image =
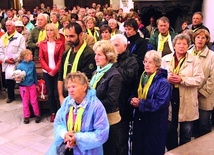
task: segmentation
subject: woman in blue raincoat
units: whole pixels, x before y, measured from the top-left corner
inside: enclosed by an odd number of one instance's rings
[[[68,88],[69,96],[65,98],[63,103],[61,107],[58,111],[55,118],[54,123],[54,141],[47,153],[49,155],[63,154],[88,155],[103,155],[103,149],[102,144],[107,141],[109,132],[109,125],[107,115],[104,106],[96,96],[95,90],[89,87],[88,79],[86,77],[83,73],[78,72],[76,73],[68,73],[65,83],[67,90]]]

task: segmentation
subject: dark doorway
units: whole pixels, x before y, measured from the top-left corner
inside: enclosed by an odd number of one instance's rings
[[[28,11],[33,11],[33,10],[36,6],[40,7],[40,4],[43,3],[45,4],[45,7],[50,6],[52,9],[53,4],[53,0],[23,0],[23,6],[27,11],[30,10]]]
[[[110,4],[110,0],[79,0],[77,1],[65,0],[65,6],[69,8],[73,8],[71,7],[79,5],[81,7],[88,7],[86,6],[91,7],[92,3],[100,4],[102,6],[105,4]]]

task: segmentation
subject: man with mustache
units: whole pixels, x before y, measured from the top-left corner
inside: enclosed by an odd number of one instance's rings
[[[63,82],[66,77],[67,74],[73,72],[79,71],[85,73],[88,79],[91,79],[93,71],[97,68],[95,68],[95,63],[94,56],[95,56],[94,52],[86,43],[83,38],[83,34],[84,34],[81,27],[78,23],[72,22],[66,26],[65,31],[65,35],[67,42],[70,47],[70,49],[63,54],[61,63],[59,71],[58,82],[58,90],[60,103],[61,105],[63,101],[65,96],[67,96],[67,91],[66,93],[63,86]]]

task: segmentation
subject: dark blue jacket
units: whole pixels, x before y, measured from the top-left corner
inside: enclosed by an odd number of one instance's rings
[[[140,100],[140,103],[138,109],[136,109],[134,117],[133,144],[133,155],[163,155],[165,151],[165,147],[167,131],[168,113],[168,109],[170,101],[171,95],[171,91],[172,89],[166,78],[167,76],[167,71],[163,69],[159,69],[157,72],[156,76],[155,76],[151,85],[148,92],[147,99],[144,99]]]

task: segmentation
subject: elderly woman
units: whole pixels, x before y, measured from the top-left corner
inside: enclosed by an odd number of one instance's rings
[[[111,35],[111,37],[115,35],[116,34],[122,34],[122,31],[119,30],[118,27],[117,21],[114,19],[110,19],[108,22],[109,27],[110,26],[112,30]]]
[[[48,155],[71,154],[98,155],[102,155],[103,151],[102,144],[108,139],[109,129],[109,125],[105,109],[100,101],[96,96],[96,92],[90,88],[87,77],[83,73],[77,72],[75,73],[69,73],[66,78],[65,85],[69,93],[69,96],[65,98],[61,107],[58,111],[54,123],[54,142],[51,147],[47,153]]]
[[[71,22],[71,18],[68,16],[64,15],[61,19],[60,23],[61,23],[63,27],[60,29],[59,28],[59,33],[63,34],[65,37],[65,27]]]
[[[165,151],[165,146],[167,134],[168,110],[171,94],[171,87],[167,79],[167,71],[161,68],[160,69],[161,63],[161,58],[157,51],[152,50],[147,52],[143,62],[145,69],[141,76],[138,89],[138,96],[132,98],[130,103],[136,108],[134,117],[133,136],[132,155],[141,155],[139,154],[148,155],[163,155]]]
[[[95,43],[93,49],[95,52],[95,61],[97,66],[97,70],[92,78],[90,83],[92,87],[96,89],[96,94],[103,104],[106,110],[110,126],[109,138],[107,142],[103,145],[104,149],[104,154],[107,155],[118,155],[119,136],[120,123],[121,117],[119,113],[119,105],[118,101],[120,93],[122,77],[118,71],[115,67],[115,63],[117,58],[117,53],[114,47],[111,43],[110,41],[102,40],[104,41],[99,41]]]
[[[95,26],[96,22],[96,19],[93,17],[89,16],[87,17],[86,17],[84,21],[87,28],[86,31],[87,34],[93,37],[94,37],[95,41],[96,43],[99,38],[99,34],[98,30]]]
[[[204,74],[205,78],[203,82],[200,86],[198,91],[199,95],[198,94],[199,106],[199,136],[201,136],[210,132],[211,132],[212,128],[211,119],[212,111],[214,107],[214,57],[214,53],[207,46],[210,41],[210,35],[208,31],[204,29],[199,29],[194,33],[193,38],[195,44],[194,44],[193,48],[188,51],[189,52],[198,57],[199,57]]]
[[[173,44],[175,52],[167,55],[162,58],[163,60],[162,67],[168,70],[168,80],[173,87],[171,103],[171,120],[168,127],[167,147],[168,151],[177,147],[190,141],[191,140],[193,125],[193,121],[199,119],[198,106],[198,99],[197,101],[198,93],[198,87],[202,84],[204,77],[203,71],[199,59],[191,54],[187,53],[188,48],[190,44],[190,37],[185,34],[178,34],[173,40]],[[178,144],[178,123],[180,123],[180,139],[179,137],[180,142]]]

